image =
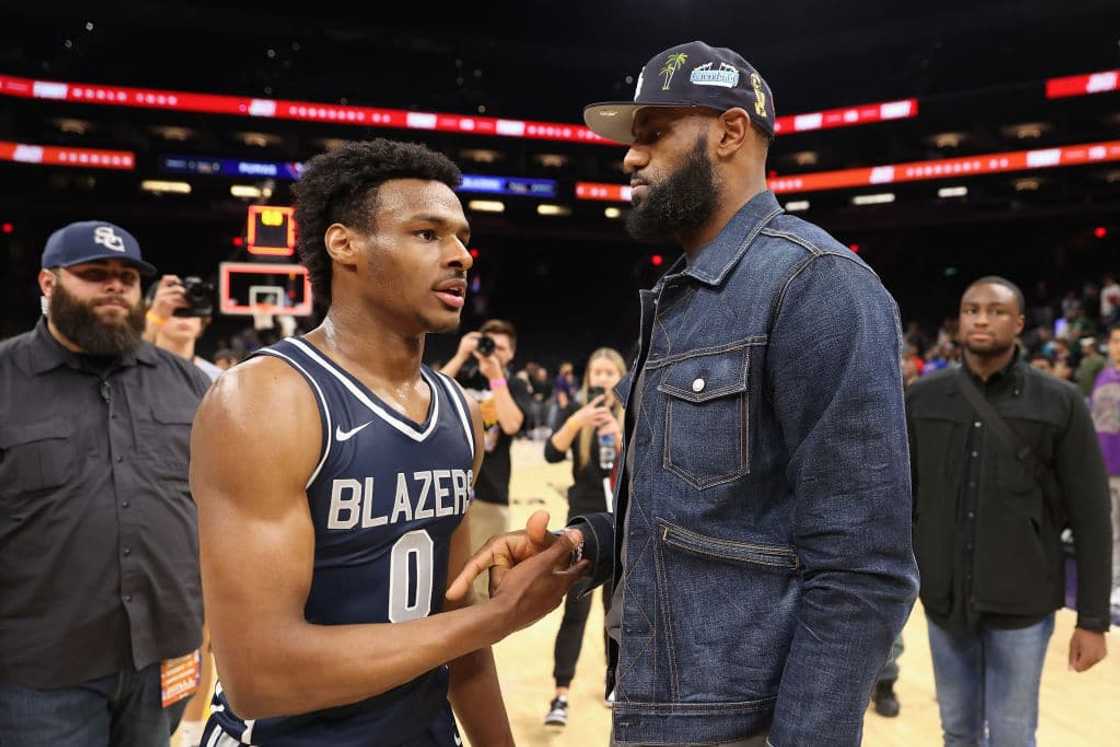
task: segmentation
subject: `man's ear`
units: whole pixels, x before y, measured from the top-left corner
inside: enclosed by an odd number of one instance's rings
[[[719,135],[715,145],[716,155],[722,158],[727,158],[735,155],[738,151],[747,146],[752,137],[752,126],[749,116],[745,110],[740,107],[735,107],[724,112],[716,118],[717,127]]]
[[[38,278],[39,285],[42,295],[49,299],[52,295],[59,280],[58,276],[50,270],[46,269],[41,269]]]
[[[356,266],[358,262],[358,256],[359,250],[355,242],[358,236],[348,227],[339,223],[334,223],[327,228],[324,238],[324,242],[329,256],[336,262],[345,266]]]

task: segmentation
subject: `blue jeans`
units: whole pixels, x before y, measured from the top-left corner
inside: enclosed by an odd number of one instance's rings
[[[976,634],[960,635],[948,632],[929,620],[928,627],[945,747],[1034,747],[1037,727],[1040,680],[1048,644],[1054,629],[1054,614],[1037,624],[1026,628],[1009,630],[984,628]]]
[[[162,708],[159,663],[138,671],[127,671],[91,680],[75,687],[45,690],[0,685],[0,746],[9,747],[166,747],[188,701],[182,700],[166,709]]]

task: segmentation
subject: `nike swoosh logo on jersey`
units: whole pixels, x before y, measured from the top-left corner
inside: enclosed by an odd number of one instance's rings
[[[337,441],[342,442],[346,441],[362,430],[370,425],[374,421],[370,421],[351,430],[345,431],[339,426],[336,427],[335,437]]]

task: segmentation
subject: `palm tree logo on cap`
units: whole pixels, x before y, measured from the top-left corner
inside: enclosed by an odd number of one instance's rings
[[[668,55],[664,65],[659,72],[659,75],[665,76],[665,81],[662,90],[665,91],[669,90],[672,78],[674,74],[684,63],[687,59],[687,53],[676,53]]]

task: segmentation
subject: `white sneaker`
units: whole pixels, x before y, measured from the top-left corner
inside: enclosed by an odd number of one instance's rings
[[[568,703],[565,697],[557,697],[551,701],[547,715],[544,724],[548,726],[561,728],[566,726],[568,718]]]

